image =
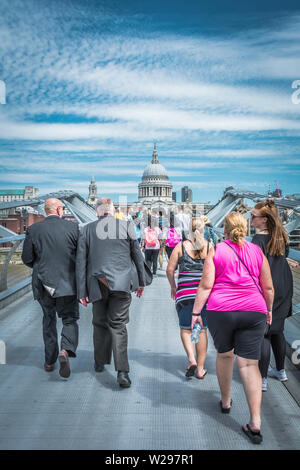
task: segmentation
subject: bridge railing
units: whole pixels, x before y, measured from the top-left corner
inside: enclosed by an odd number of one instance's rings
[[[21,259],[21,249],[25,236],[26,235],[15,235],[0,238],[0,263],[1,267],[0,280],[0,308],[3,308],[14,300],[23,295],[30,290],[31,278],[31,269],[30,269],[24,265]]]
[[[0,264],[1,268],[0,279],[0,308],[2,308],[9,303],[5,298],[11,298],[12,302],[17,296],[18,291],[20,296],[30,290],[31,276],[32,270],[24,265],[21,259],[21,250],[25,235],[12,235],[0,238]],[[294,249],[290,249],[289,254],[289,258],[295,262],[300,263],[300,251]],[[218,238],[218,242],[224,240],[224,228],[214,227],[214,230]],[[251,237],[246,237],[247,241],[251,241]],[[8,243],[10,247],[3,247],[3,245],[7,245]]]

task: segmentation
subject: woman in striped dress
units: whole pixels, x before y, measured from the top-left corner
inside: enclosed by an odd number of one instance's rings
[[[195,347],[191,340],[191,331],[190,327],[192,318],[192,312],[198,286],[202,276],[204,261],[210,250],[214,250],[213,245],[208,242],[204,237],[204,233],[205,225],[202,217],[192,219],[190,230],[190,238],[179,244],[174,248],[167,267],[167,275],[171,288],[171,297],[175,300],[177,313],[178,313],[181,339],[189,361],[185,374],[188,378],[194,376],[195,372],[198,379],[203,379],[207,372],[204,368],[204,363],[206,358],[207,346],[207,326],[204,306],[201,314],[203,325],[199,339]],[[175,282],[175,272],[178,267],[179,272],[177,286]]]

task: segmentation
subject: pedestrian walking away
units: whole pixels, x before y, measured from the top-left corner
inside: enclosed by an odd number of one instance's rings
[[[224,229],[225,241],[218,244],[214,254],[209,253],[205,261],[202,279],[198,289],[193,309],[192,328],[198,321],[202,327],[203,322],[200,314],[207,300],[207,322],[217,353],[216,370],[221,393],[221,400],[219,404],[222,413],[229,414],[232,405],[231,388],[234,360],[236,355],[238,368],[242,381],[250,413],[250,418],[248,423],[242,427],[243,433],[255,444],[260,444],[263,438],[261,432],[261,420],[262,378],[258,367],[261,351],[261,346],[267,321],[271,325],[274,292],[269,264],[259,247],[245,240],[247,228],[247,221],[239,212],[226,215]]]
[[[217,238],[211,225],[210,220],[206,217],[208,216],[204,216],[205,230],[204,235],[205,239],[214,244],[214,248],[216,248],[217,240]]]
[[[160,240],[161,231],[158,225],[158,220],[152,218],[152,226],[148,225],[145,229],[142,244],[142,249],[145,253],[145,259],[148,266],[152,271],[153,275],[156,276],[157,270],[157,266],[159,253],[161,248],[161,238]]]
[[[256,204],[252,210],[251,221],[257,232],[251,241],[259,246],[269,262],[274,289],[274,300],[272,312],[272,324],[267,334],[263,339],[261,359],[259,365],[262,377],[262,385],[263,391],[267,391],[267,376],[275,378],[283,382],[288,380],[284,365],[286,353],[286,341],[284,335],[284,327],[285,319],[292,314],[293,280],[291,270],[286,259],[289,252],[289,244],[288,235],[282,224],[280,219],[277,214],[273,200],[267,200]],[[271,349],[272,348],[275,360],[275,368],[269,369]]]
[[[213,250],[213,245],[204,239],[204,223],[202,218],[195,218],[191,221],[189,239],[176,245],[170,258],[167,268],[167,275],[171,288],[171,298],[176,301],[176,309],[178,314],[181,339],[188,359],[188,365],[184,375],[191,378],[195,374],[198,379],[203,379],[207,372],[204,368],[208,343],[207,338],[206,307],[204,306],[201,312],[202,320],[202,327],[198,340],[196,337],[196,346],[191,340],[191,333],[192,312],[197,289],[202,276],[203,271],[204,261],[209,252]],[[175,281],[175,272],[178,267],[179,271],[177,287]]]
[[[152,282],[152,275],[144,262],[144,258],[137,240],[133,222],[114,218],[115,213],[112,201],[108,198],[101,198],[97,204],[97,209],[98,220],[84,226],[79,237],[76,265],[76,272],[78,295],[80,301],[85,307],[90,301],[93,305],[93,325],[94,365],[96,373],[104,371],[105,365],[110,363],[113,355],[115,369],[117,373],[117,381],[121,388],[130,388],[128,350],[128,335],[126,326],[129,321],[129,309],[131,302],[131,292],[135,292],[137,296],[141,297],[144,291],[144,286]]]
[[[174,213],[172,211],[170,214],[170,225],[166,232],[165,237],[165,243],[168,260],[170,259],[173,251],[177,244],[181,242],[181,236],[178,234],[181,234],[181,228],[180,230],[176,229],[174,225],[175,221]]]
[[[181,231],[180,238],[181,236],[182,240],[186,240],[188,237],[189,233],[189,229],[191,218],[190,214],[184,210],[184,206],[183,204],[180,208],[180,209],[176,215],[176,224],[178,223],[180,227]]]
[[[50,198],[45,203],[46,218],[42,221],[28,227],[22,253],[22,259],[25,264],[33,269],[32,278],[32,285],[34,297],[40,303],[43,313],[43,335],[45,350],[45,358],[44,369],[48,372],[53,371],[57,358],[60,363],[60,375],[65,378],[69,377],[71,372],[69,358],[75,357],[78,344],[78,330],[79,308],[76,293],[75,263],[79,229],[77,224],[62,219],[64,207],[60,199]],[[59,352],[56,322],[56,314],[62,319],[61,344]]]

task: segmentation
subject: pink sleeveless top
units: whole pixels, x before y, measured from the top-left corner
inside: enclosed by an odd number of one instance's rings
[[[215,282],[208,300],[207,310],[222,311],[253,311],[267,314],[267,309],[265,301],[246,268],[234,252],[226,243],[231,245],[246,265],[259,287],[259,277],[263,260],[263,254],[260,248],[256,245],[246,241],[240,246],[226,239],[226,242],[222,242],[217,245],[213,259],[215,266]]]

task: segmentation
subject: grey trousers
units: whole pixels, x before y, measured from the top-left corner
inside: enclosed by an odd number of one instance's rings
[[[128,351],[128,337],[126,325],[129,321],[129,309],[131,302],[131,294],[126,292],[116,291],[111,291],[99,281],[102,297],[102,299],[93,303],[93,330],[94,352],[95,364],[110,364],[113,352],[115,370],[120,371],[129,372]]]
[[[57,322],[56,313],[62,319],[63,327],[61,333],[61,349],[65,349],[68,353],[70,357],[76,357],[76,351],[78,344],[78,336],[79,338],[77,321],[79,318],[79,308],[76,296],[67,296],[54,298],[44,289],[43,293],[39,301],[43,311],[43,336],[45,348],[45,360],[46,364],[53,364],[56,362],[59,352],[57,330],[56,324]]]

